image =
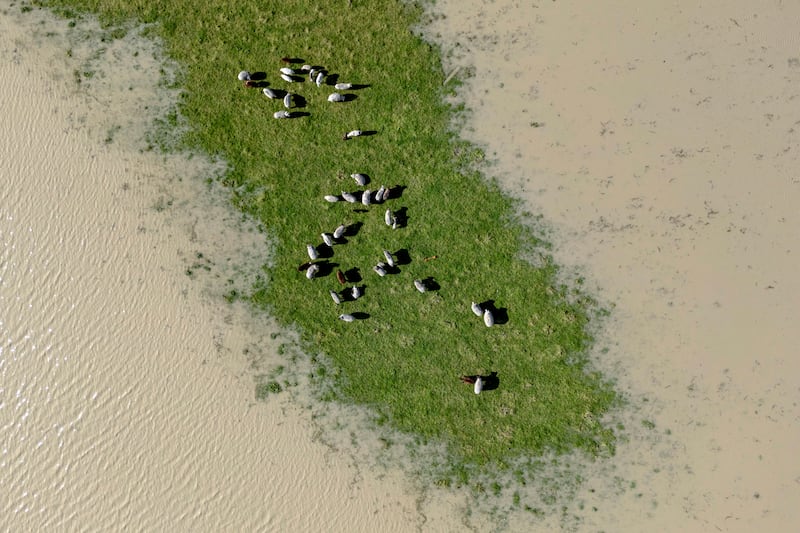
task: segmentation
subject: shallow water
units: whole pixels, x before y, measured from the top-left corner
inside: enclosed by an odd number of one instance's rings
[[[589,3],[439,0],[426,32],[444,49],[447,73],[458,67],[469,76],[458,94],[472,112],[463,127],[466,137],[484,147],[492,163],[489,169],[510,193],[521,198],[532,213],[542,213],[556,245],[555,257],[612,308],[612,317],[603,329],[596,359],[629,395],[634,409],[625,415],[627,439],[613,461],[596,465],[573,509],[577,529],[616,531],[713,531],[794,530],[800,515],[800,464],[796,451],[800,446],[798,333],[795,308],[800,298],[800,236],[797,102],[800,95],[800,60],[794,39],[800,4],[725,2],[651,4],[622,0]]]
[[[797,300],[798,186],[794,104],[800,67],[789,38],[798,8],[773,5],[756,14],[746,3],[651,7],[620,1],[576,7],[560,2],[540,4],[438,2],[447,17],[432,24],[452,62],[475,68],[461,95],[476,114],[464,131],[495,160],[491,172],[551,225],[556,256],[613,308],[596,360],[630,395],[632,408],[619,416],[628,426],[615,459],[591,464],[574,459],[586,483],[568,504],[570,518],[514,510],[491,516],[465,492],[419,487],[395,466],[378,468],[363,456],[375,443],[352,441],[360,420],[340,412],[346,431],[334,431],[300,391],[255,402],[252,376],[285,361],[275,351],[291,335],[276,332],[268,318],[222,302],[221,296],[269,258],[267,240],[227,207],[224,193],[204,184],[223,167],[198,157],[163,158],[145,150],[141,137],[174,97],[158,93],[158,50],[133,36],[113,43],[94,61],[96,42],[67,31],[66,22],[39,25],[36,14],[0,17],[0,118],[8,134],[0,142],[2,260],[0,264],[0,443],[0,488],[10,496],[0,509],[0,525],[9,530],[122,528],[207,530],[448,531],[455,528],[516,530],[705,531],[792,530],[798,516],[798,387],[792,305]],[[77,91],[73,70],[95,72]]]
[[[143,135],[176,98],[162,89],[158,48],[131,29],[127,38],[100,44],[98,25],[86,20],[73,29],[39,11],[21,15],[4,4],[0,9],[0,119],[7,134],[0,137],[0,377],[0,489],[5,496],[0,507],[0,529],[12,531],[128,529],[206,531],[410,531],[426,521],[418,489],[398,470],[371,470],[350,451],[333,446],[300,390],[256,402],[254,376],[286,361],[276,353],[279,343],[291,342],[291,334],[277,331],[269,319],[243,306],[225,304],[224,293],[245,287],[269,256],[268,239],[229,207],[225,193],[210,184],[224,166],[199,156],[161,156],[148,150]],[[440,516],[453,519],[455,507]],[[78,88],[76,70],[84,80]]]

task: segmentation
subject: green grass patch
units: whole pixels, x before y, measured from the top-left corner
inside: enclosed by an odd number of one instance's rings
[[[592,454],[613,452],[615,433],[599,421],[618,396],[600,374],[587,370],[588,322],[595,310],[591,297],[558,282],[558,269],[547,256],[532,229],[520,220],[516,203],[478,172],[484,154],[456,138],[451,126],[456,109],[445,104],[444,75],[437,50],[410,31],[423,13],[418,5],[386,0],[363,2],[243,2],[215,0],[51,0],[65,14],[86,11],[98,14],[112,37],[125,35],[126,21],[154,23],[150,31],[163,40],[167,54],[184,68],[175,84],[183,89],[178,116],[167,116],[159,126],[163,136],[180,129],[181,148],[200,150],[228,161],[230,171],[221,178],[233,190],[235,205],[258,220],[274,238],[275,262],[249,297],[286,325],[297,325],[308,353],[326,353],[336,372],[320,372],[320,379],[335,381],[336,399],[369,406],[381,421],[426,440],[445,442],[459,463],[503,465],[507,458],[583,449]],[[333,105],[325,100],[334,89],[307,83],[287,84],[279,78],[282,56],[299,57],[339,75],[339,81],[366,84],[354,101]],[[359,232],[333,248],[332,273],[310,282],[296,267],[307,259],[306,243],[320,244],[320,232],[331,231],[342,223],[360,225]],[[288,89],[306,98],[308,117],[276,121],[271,115],[283,106],[235,80],[241,69],[265,72],[271,88]],[[373,192],[380,185],[404,187],[401,197],[359,212],[360,205],[324,202],[323,195],[358,189],[348,174],[356,172],[371,175]],[[340,289],[334,272],[359,269],[367,293],[357,301],[335,306],[327,291]],[[410,260],[398,273],[381,279],[371,271],[384,249],[404,252]],[[470,310],[470,302],[491,300],[509,319],[488,329]],[[459,375],[496,372],[500,386],[476,396]],[[406,213],[408,225],[393,231],[382,222],[386,207]],[[282,384],[273,376],[256,385],[259,398],[280,392]],[[420,295],[411,282],[416,278],[432,278],[440,288]],[[373,130],[378,134],[343,142],[342,134],[352,129]],[[353,310],[369,317],[346,324],[336,316]],[[487,485],[482,490],[499,493],[500,485]],[[534,266],[522,256],[537,258]]]

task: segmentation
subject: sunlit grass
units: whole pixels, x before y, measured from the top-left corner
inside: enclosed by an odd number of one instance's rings
[[[168,54],[184,67],[180,111],[190,127],[182,139],[185,147],[225,158],[231,170],[221,179],[232,188],[236,205],[261,221],[274,238],[275,262],[251,295],[253,302],[270,310],[284,325],[298,325],[307,346],[326,353],[337,367],[335,378],[340,399],[370,406],[379,420],[416,435],[446,442],[458,459],[474,464],[499,463],[508,457],[582,448],[592,453],[613,450],[614,434],[598,422],[617,397],[600,375],[586,371],[587,326],[593,307],[589,298],[558,283],[556,266],[544,255],[536,268],[521,258],[520,249],[535,244],[532,231],[518,220],[513,202],[473,170],[482,158],[480,152],[456,139],[451,131],[452,110],[443,102],[443,74],[436,50],[408,30],[420,16],[420,7],[391,1],[348,2],[116,1],[55,0],[47,4],[97,12],[110,27],[131,19],[154,24],[152,31],[163,39]],[[339,81],[365,84],[353,102],[334,104],[325,101],[334,88],[282,82],[278,73],[282,56],[299,57],[339,75]],[[359,232],[333,248],[332,273],[310,282],[296,267],[307,260],[306,243],[320,244],[320,232],[331,231],[341,223],[361,223]],[[309,116],[287,120],[272,119],[282,104],[235,80],[241,69],[266,72],[270,87],[292,90],[306,99]],[[372,191],[381,186],[403,185],[403,195],[359,213],[360,205],[324,202],[323,195],[356,190],[351,172],[370,174]],[[360,300],[335,306],[327,291],[341,289],[333,273],[358,268],[367,292]],[[370,268],[382,258],[382,250],[404,250],[411,260],[396,273],[380,279]],[[509,319],[489,329],[469,310],[471,301],[492,301]],[[499,388],[476,395],[458,379],[461,374],[492,374],[499,378]],[[383,223],[385,208],[405,211],[408,224],[394,231]],[[421,294],[413,286],[414,278],[433,278],[440,289]],[[336,318],[341,312],[364,312],[369,318],[346,324]],[[376,135],[343,141],[342,134],[352,129],[375,130]],[[261,396],[280,391],[275,386],[261,390]],[[179,127],[177,116],[165,122]]]

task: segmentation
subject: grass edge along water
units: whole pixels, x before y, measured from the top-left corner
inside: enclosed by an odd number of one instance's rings
[[[595,455],[613,453],[615,434],[600,420],[620,400],[611,383],[592,368],[586,354],[590,345],[589,320],[598,312],[591,297],[558,281],[558,270],[537,240],[534,229],[521,220],[515,202],[479,173],[481,151],[458,139],[452,128],[454,109],[443,99],[457,79],[444,86],[439,51],[411,31],[423,12],[420,5],[389,1],[336,3],[187,1],[52,0],[40,3],[71,19],[86,11],[97,14],[108,27],[124,28],[131,20],[150,25],[152,33],[162,39],[168,56],[182,65],[180,116],[188,126],[176,149],[199,150],[228,161],[229,172],[220,179],[231,188],[235,205],[261,222],[275,241],[275,259],[249,297],[287,326],[297,326],[310,353],[323,352],[334,362],[338,398],[373,408],[377,420],[419,437],[445,442],[457,459],[471,465],[504,464],[510,458],[581,449]],[[324,67],[335,80],[360,85],[349,101],[333,103],[327,99],[334,86],[303,81],[288,83],[279,76],[287,56]],[[352,173],[368,174],[373,193],[381,185],[394,188],[394,197],[376,205],[325,202],[324,196],[357,190]],[[308,261],[307,244],[321,245],[321,235],[343,224],[351,229],[343,241],[330,247],[321,273],[311,281],[297,266]],[[284,105],[261,94],[264,86],[294,93],[302,104],[295,119],[279,120],[272,118]],[[365,291],[359,299],[335,304],[329,291],[342,291],[335,273],[340,270]],[[402,259],[392,273],[381,278],[371,267],[383,259],[383,249]],[[478,395],[458,378],[463,375],[491,376],[492,384]],[[497,322],[490,328],[470,310],[472,300],[494,309]],[[256,88],[236,79],[241,69],[261,74]],[[383,222],[387,207],[403,216],[396,230]],[[357,129],[375,134],[344,140],[342,134]],[[538,253],[537,267],[522,257],[522,249]],[[425,280],[434,289],[419,293],[412,281]],[[350,323],[338,319],[344,312],[359,317]]]

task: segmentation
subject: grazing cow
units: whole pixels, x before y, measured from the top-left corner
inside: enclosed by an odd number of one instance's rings
[[[479,394],[483,389],[484,385],[484,381],[482,376],[478,375],[473,375],[467,376],[465,375],[460,377],[460,380],[465,383],[474,385],[473,389],[475,394]]]
[[[483,310],[480,304],[477,303],[473,301],[471,305],[471,308],[474,314],[479,317],[483,316]]]
[[[384,201],[383,197],[386,190],[386,187],[382,185],[376,192],[374,198],[376,203],[380,203]]]
[[[343,136],[344,141],[345,140],[349,140],[349,139],[363,135],[363,132],[360,130],[352,130],[348,132]]]

